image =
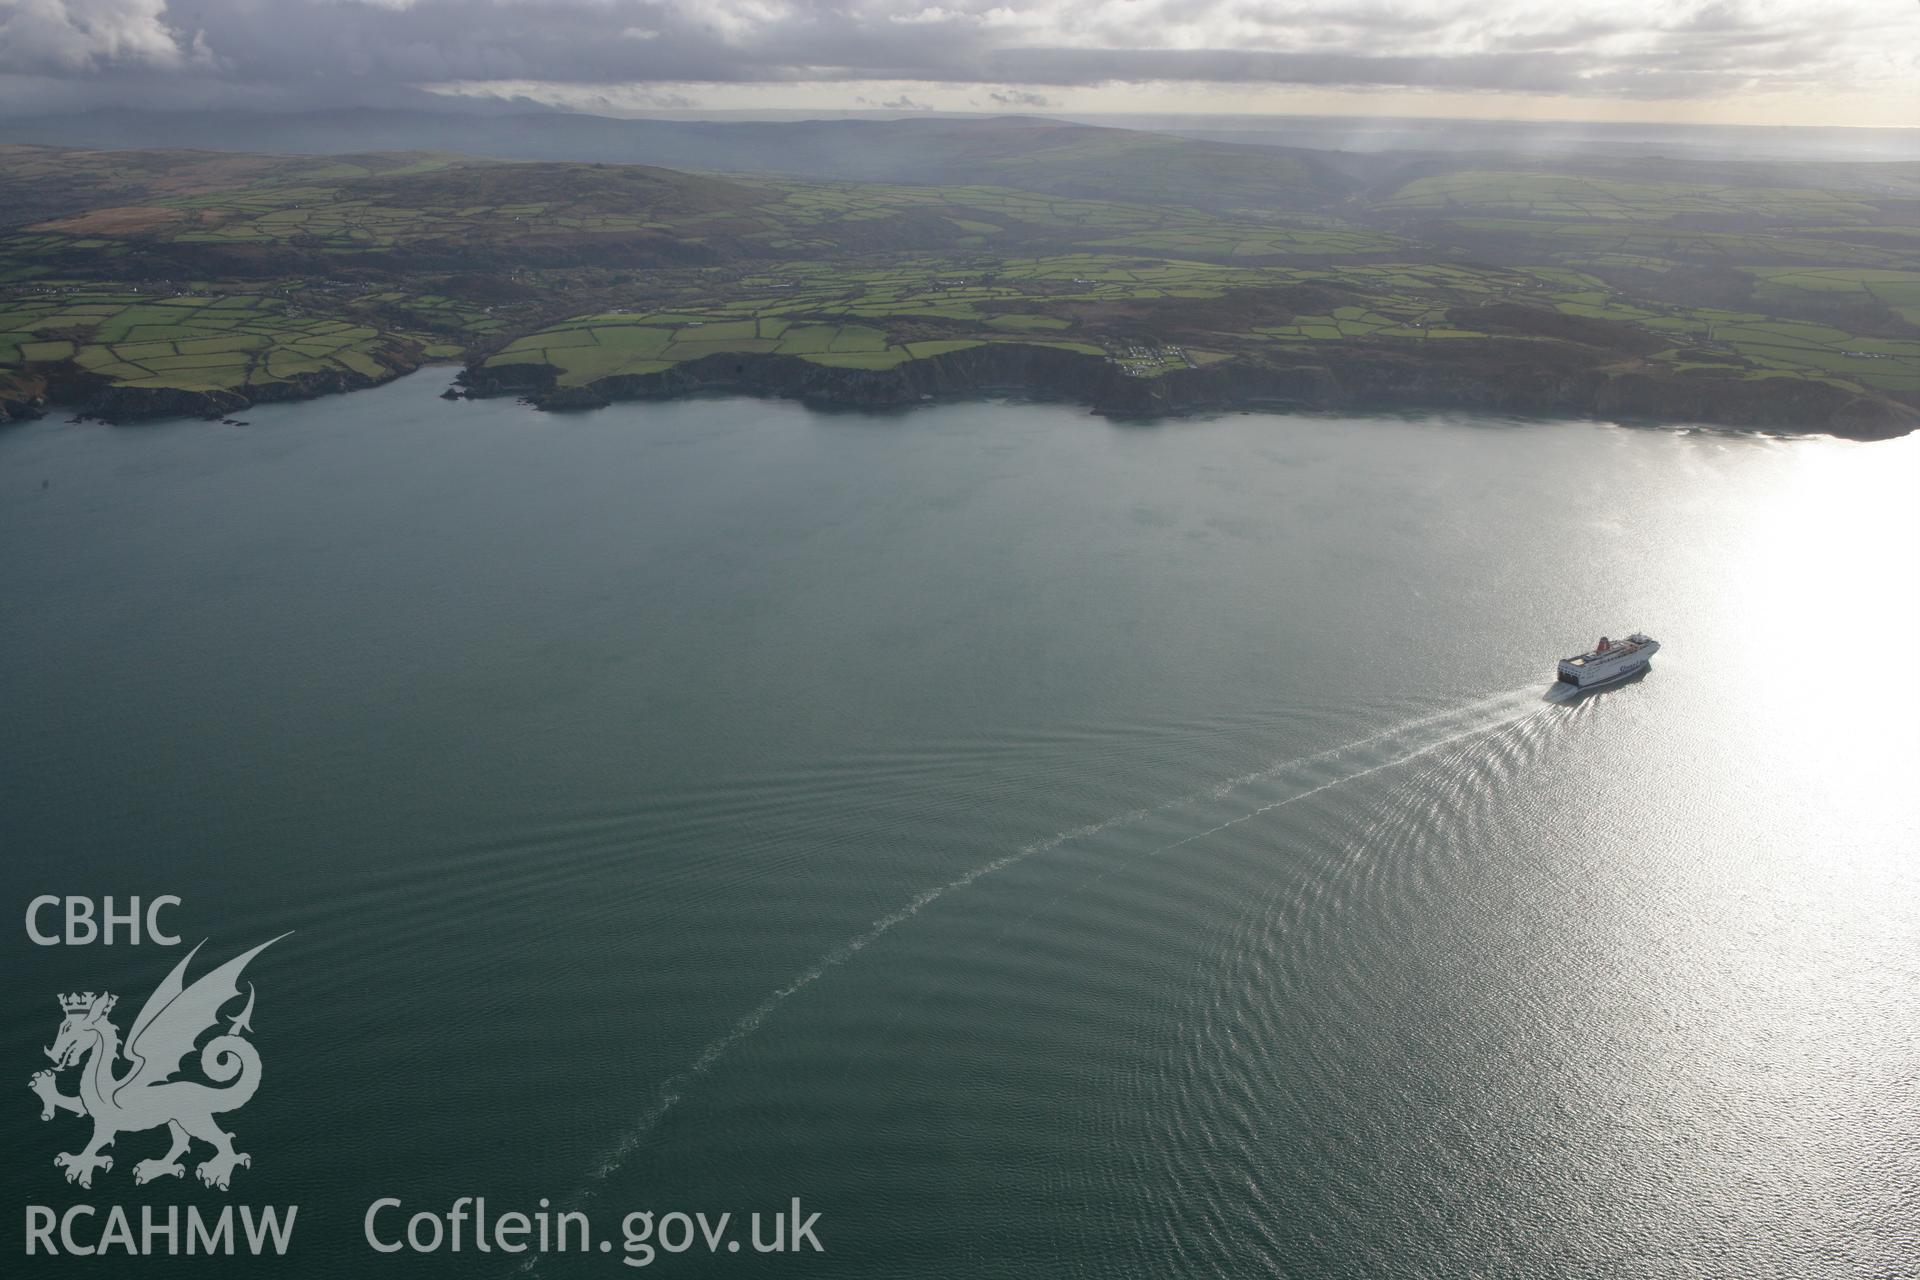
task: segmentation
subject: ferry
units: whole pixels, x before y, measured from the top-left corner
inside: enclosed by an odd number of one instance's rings
[[[1617,682],[1642,672],[1660,647],[1659,642],[1642,633],[1635,633],[1622,640],[1611,640],[1603,635],[1593,650],[1583,654],[1563,659],[1558,663],[1558,682],[1586,690]]]

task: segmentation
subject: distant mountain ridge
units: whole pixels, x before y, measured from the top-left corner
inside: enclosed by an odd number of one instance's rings
[[[751,172],[820,179],[954,186],[997,185],[1081,198],[1187,205],[1216,211],[1316,209],[1347,192],[1353,183],[1328,156],[1308,151],[1222,142],[1016,116],[978,119],[832,120],[768,123],[623,119],[552,111],[482,114],[363,108],[300,114],[205,112],[146,113],[116,110],[10,120],[6,125],[12,142],[105,149],[182,148],[301,154],[383,151],[438,151],[505,159],[637,164],[711,172]]]

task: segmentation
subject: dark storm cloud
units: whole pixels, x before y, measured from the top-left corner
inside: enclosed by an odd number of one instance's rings
[[[1519,0],[1408,3],[1350,0],[1324,5],[1217,0],[1053,0],[1025,5],[976,0],[219,0],[0,0],[0,67],[18,97],[23,85],[55,86],[64,97],[150,95],[162,100],[370,101],[449,81],[639,86],[662,85],[871,81],[995,85],[1045,101],[1036,90],[1147,81],[1668,96],[1715,93],[1750,84],[1839,86],[1876,59],[1886,63],[1886,7],[1855,0],[1816,11],[1747,3],[1563,5],[1547,12]]]

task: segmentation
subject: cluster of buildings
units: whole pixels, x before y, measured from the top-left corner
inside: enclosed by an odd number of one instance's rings
[[[1197,366],[1182,346],[1170,345],[1165,347],[1129,344],[1107,354],[1108,361],[1117,365],[1127,374],[1140,377],[1153,376],[1161,372],[1170,364],[1182,364],[1189,368]]]

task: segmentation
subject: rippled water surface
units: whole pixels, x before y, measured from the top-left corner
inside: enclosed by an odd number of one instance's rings
[[[253,411],[249,427],[32,424],[0,431],[0,868],[14,920],[34,893],[181,895],[176,923],[220,957],[292,928],[252,969],[265,1083],[231,1123],[255,1158],[228,1199],[302,1206],[286,1275],[515,1275],[499,1255],[374,1260],[359,1233],[370,1200],[582,1203],[612,1220],[627,1209],[818,1209],[823,1256],[659,1259],[667,1273],[866,1276],[1901,1276],[1920,1268],[1920,731],[1907,687],[1920,448],[1532,422],[1236,417],[1120,426],[1065,408],[976,402],[881,419],[722,399],[547,417],[509,403],[444,404],[427,374],[351,397]],[[0,1047],[23,1086],[59,1022],[55,991],[111,987],[131,1012],[178,956],[152,947],[32,948],[14,926]],[[218,1202],[195,1183],[133,1188],[127,1170],[162,1142],[140,1134],[90,1194],[62,1183],[50,1157],[79,1141],[74,1117],[43,1124],[24,1086],[0,1111],[8,1204]],[[1646,679],[1573,703],[1543,699],[1556,656],[1635,628],[1666,646]],[[541,1258],[540,1275],[626,1275],[616,1256]]]

